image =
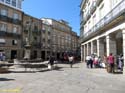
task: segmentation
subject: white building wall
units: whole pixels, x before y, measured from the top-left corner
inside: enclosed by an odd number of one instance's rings
[[[0,0],[0,4],[1,3],[10,7],[14,8],[18,10],[21,10],[22,6],[22,1],[24,0],[16,0],[16,6],[13,6],[12,4],[12,0],[10,0],[10,3],[5,2],[8,0]]]

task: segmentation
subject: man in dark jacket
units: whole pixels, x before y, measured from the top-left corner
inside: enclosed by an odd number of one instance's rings
[[[49,69],[53,69],[54,61],[55,60],[53,56],[50,56],[49,61],[48,67]]]

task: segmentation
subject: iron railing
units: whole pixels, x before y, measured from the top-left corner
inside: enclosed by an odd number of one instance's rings
[[[122,15],[124,12],[125,14],[125,0],[123,0],[115,7],[105,16],[95,25],[86,33],[84,34],[84,38],[82,39],[84,39],[91,34],[97,31],[101,28],[107,25],[118,17]]]
[[[0,20],[3,21],[8,22],[13,24],[20,25],[22,24],[22,21],[18,19],[16,19],[3,15],[0,14]]]

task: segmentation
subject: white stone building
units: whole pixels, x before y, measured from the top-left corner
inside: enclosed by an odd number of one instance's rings
[[[97,53],[97,55],[103,57],[103,55],[104,55],[108,56],[111,52],[115,56],[121,54],[123,54],[125,60],[125,0],[82,0],[80,7],[81,9],[80,13],[81,19],[80,27],[81,35],[81,57],[82,61],[85,61],[85,57],[88,55],[95,53]]]
[[[21,10],[22,6],[22,1],[24,0],[0,0],[0,4],[1,3],[8,6],[16,9]]]

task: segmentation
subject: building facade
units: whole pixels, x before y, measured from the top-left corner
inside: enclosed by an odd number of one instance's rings
[[[24,0],[0,0],[0,4],[1,3],[15,9],[20,10],[22,9],[22,1]]]
[[[16,2],[14,5],[14,1],[11,6],[10,2],[11,3],[10,1],[9,3],[10,0],[0,0],[0,54],[3,55],[4,53],[6,61],[8,59],[13,59],[16,55],[19,59],[21,57],[20,53],[21,49],[21,39],[22,23],[22,13],[21,8],[15,6],[18,4]],[[17,2],[20,1],[21,3],[21,0],[17,0],[15,1]],[[11,0],[12,1],[14,0]]]
[[[51,54],[52,52],[52,43],[51,45],[52,39],[52,27],[50,23],[48,21],[42,20],[42,32],[41,30],[42,36],[42,44],[41,57],[43,60],[47,60]]]
[[[50,42],[49,47],[50,45],[49,50],[50,48],[49,54],[52,55],[53,55],[58,59],[63,56],[64,53],[72,52],[76,52],[76,50],[78,46],[78,37],[76,33],[72,31],[72,29],[68,24],[67,22],[63,20],[59,20],[59,21],[52,19],[48,18],[44,18],[42,19],[43,23],[44,23],[48,24],[50,33],[50,36],[46,36],[50,38],[49,40]],[[46,29],[45,31],[47,31]]]
[[[95,53],[99,56],[103,57],[104,55],[108,56],[112,52],[114,56],[122,54],[124,55],[124,60],[125,58],[125,0],[82,0],[80,8],[81,8],[80,14],[81,18],[80,28],[81,34],[80,32],[81,48],[81,55],[82,61],[85,61],[85,57],[88,55]]]
[[[43,60],[47,60],[51,54],[52,55],[53,55],[58,59],[65,53],[71,52],[73,53],[77,51],[78,47],[78,37],[77,35],[68,24],[66,21],[62,20],[57,21],[57,20],[46,18],[42,18],[42,20],[29,15],[25,13],[21,10],[21,5],[23,0],[0,0],[0,56],[3,55],[5,56],[6,60],[8,59],[12,59],[16,57],[19,59],[23,59],[23,58],[27,57],[30,59],[42,58]]]

